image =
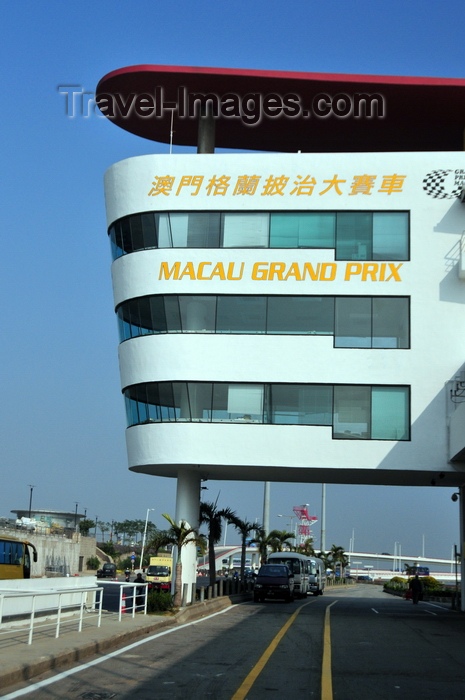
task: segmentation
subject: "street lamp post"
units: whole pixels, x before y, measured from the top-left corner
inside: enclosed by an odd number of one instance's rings
[[[140,563],[140,567],[142,570],[143,566],[143,559],[145,546],[146,542],[147,528],[148,526],[149,512],[155,510],[154,508],[148,508],[146,518],[144,531],[143,538],[141,554]]]
[[[297,535],[296,531],[297,527],[297,522],[294,527],[292,521],[297,518],[296,517],[295,515],[288,515],[278,514],[277,518],[278,517],[282,518],[282,517],[291,519],[289,521],[289,528],[291,528],[293,532],[294,539],[298,540],[297,539]]]
[[[31,519],[32,505],[32,496],[35,485],[33,485],[29,484],[30,491],[29,504],[29,519]]]
[[[75,502],[75,510],[74,527],[75,531],[77,528],[77,520],[78,504],[79,506],[78,502]]]

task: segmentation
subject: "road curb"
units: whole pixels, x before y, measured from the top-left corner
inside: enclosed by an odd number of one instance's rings
[[[0,689],[4,690],[9,686],[22,681],[29,681],[40,674],[50,671],[63,670],[74,663],[81,662],[96,654],[104,654],[165,629],[187,623],[224,609],[248,599],[245,595],[235,595],[233,596],[225,596],[197,603],[182,609],[171,617],[154,617],[152,625],[149,621],[146,625],[130,630],[121,630],[106,638],[95,638],[73,646],[62,648],[55,653],[48,654],[26,663],[19,663],[4,670],[0,670]],[[102,630],[102,626],[96,630]]]

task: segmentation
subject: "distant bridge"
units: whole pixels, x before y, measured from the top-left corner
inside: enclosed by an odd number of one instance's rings
[[[452,582],[456,581],[456,562],[452,559],[436,558],[432,557],[396,555],[365,552],[345,552],[350,564],[352,575],[361,575],[368,574],[372,577],[384,580],[388,580],[394,576],[404,574],[406,566],[416,565],[429,567],[431,576],[443,581]],[[219,546],[215,547],[216,570],[224,568],[230,569],[239,568],[242,550],[241,546],[233,545],[231,546]],[[246,547],[246,565],[256,569],[260,564],[260,556],[257,547]],[[199,559],[198,563],[199,569],[208,568],[208,555]],[[460,566],[457,562],[457,580],[460,580]]]

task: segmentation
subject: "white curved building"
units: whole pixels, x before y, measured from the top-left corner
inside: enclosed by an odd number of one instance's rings
[[[127,409],[127,445],[130,470],[178,479],[176,518],[197,524],[201,479],[460,486],[465,482],[465,335],[458,330],[465,326],[465,264],[463,254],[465,159],[462,151],[417,152],[157,155],[132,158],[112,165],[105,177],[107,220],[114,261],[112,267],[115,308],[119,323],[121,386]],[[185,583],[194,581],[195,551],[187,559]]]

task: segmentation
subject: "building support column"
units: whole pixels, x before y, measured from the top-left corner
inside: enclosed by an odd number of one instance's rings
[[[211,154],[214,153],[215,147],[215,119],[212,114],[205,113],[199,116],[198,129],[198,134],[197,153]]]
[[[460,608],[462,612],[465,612],[465,485],[459,486],[459,501],[460,521],[459,525],[460,529],[459,547],[460,561],[461,583],[460,587],[461,593],[461,603]]]
[[[176,501],[176,510],[175,519],[178,525],[182,519],[191,528],[199,528],[200,494],[201,477],[194,472],[186,470],[178,471]],[[182,567],[182,585],[187,584],[187,604],[192,603],[192,594],[193,586],[196,582],[197,574],[197,548],[195,544],[189,544],[182,547],[181,555]],[[172,593],[174,593],[174,575],[173,577]],[[175,558],[180,554],[176,551]]]
[[[264,530],[266,535],[268,535],[270,531],[270,482],[264,482],[264,493],[263,516],[263,521],[262,526]]]

